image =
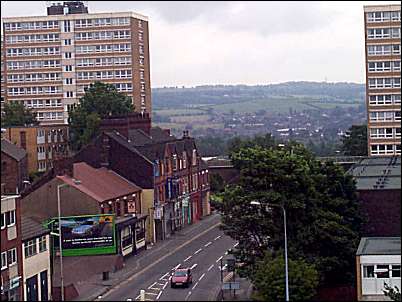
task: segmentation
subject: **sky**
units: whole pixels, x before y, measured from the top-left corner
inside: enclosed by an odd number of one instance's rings
[[[327,1],[296,1],[246,1],[108,1],[88,1],[89,13],[132,11],[149,17],[151,80],[151,87],[162,87],[181,86],[190,87],[198,85],[231,84],[263,85],[291,81],[346,82],[365,83],[363,6],[379,4],[400,4],[400,1]],[[32,16],[46,15],[46,1],[1,1],[1,17]]]

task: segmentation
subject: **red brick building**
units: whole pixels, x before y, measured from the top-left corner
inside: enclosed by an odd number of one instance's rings
[[[2,193],[10,194],[14,194],[22,191],[24,187],[24,180],[28,180],[27,159],[27,154],[25,150],[13,144],[9,141],[5,139],[1,139],[1,181]]]
[[[23,274],[23,261],[22,252],[21,229],[20,196],[18,195],[2,195],[1,198],[1,301],[17,301],[22,300],[23,296],[22,288],[23,288],[22,280]]]

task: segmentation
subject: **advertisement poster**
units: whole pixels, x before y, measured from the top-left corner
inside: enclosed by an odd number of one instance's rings
[[[97,255],[102,254],[112,254],[116,253],[115,232],[115,226],[114,215],[110,215],[98,215],[80,216],[62,217],[61,220],[62,240],[63,256]],[[59,221],[56,218],[55,221],[56,229]]]

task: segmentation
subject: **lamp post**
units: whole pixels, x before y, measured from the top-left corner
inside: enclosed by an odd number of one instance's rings
[[[60,268],[61,288],[61,301],[64,301],[64,285],[63,270],[63,266],[62,247],[62,240],[61,221],[61,215],[60,196],[60,190],[62,187],[66,187],[69,185],[65,183],[64,184],[58,185],[57,186],[57,190],[58,210],[58,216],[59,236],[59,243],[60,263]]]
[[[283,205],[274,204],[270,204],[270,205],[266,207],[273,206],[279,207],[282,209],[284,218],[284,238],[285,244],[284,242],[285,248],[284,252],[285,254],[285,301],[289,302],[289,293],[288,274],[288,265],[287,246],[287,240],[286,221],[286,213],[285,209]],[[257,205],[261,206],[261,203],[257,201],[251,201],[250,204],[253,205]]]

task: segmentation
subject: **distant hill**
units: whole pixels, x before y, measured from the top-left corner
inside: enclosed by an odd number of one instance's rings
[[[308,98],[314,100],[318,100],[338,103],[359,103],[364,102],[365,88],[365,84],[349,83],[304,82],[285,82],[285,83],[265,85],[206,85],[189,88],[168,87],[164,88],[156,88],[152,89],[152,101],[154,109],[178,109],[199,107],[201,105],[217,105],[233,103],[244,101],[270,99],[273,97],[291,97]]]

